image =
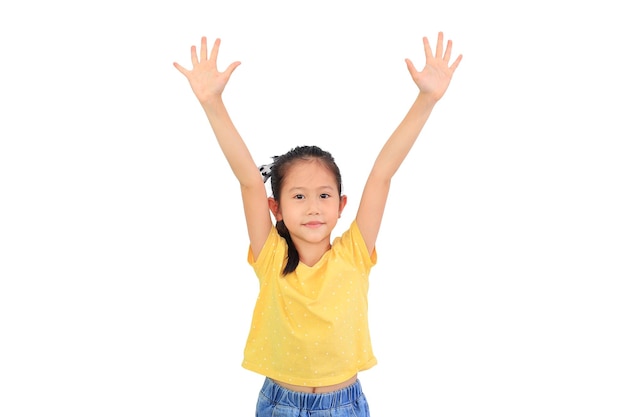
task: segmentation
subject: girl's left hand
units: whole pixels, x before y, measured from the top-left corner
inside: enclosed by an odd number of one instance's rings
[[[423,41],[426,59],[425,65],[422,71],[417,71],[414,65],[410,59],[405,60],[411,76],[420,90],[420,94],[426,94],[436,102],[443,96],[448,87],[454,72],[461,61],[463,55],[459,55],[453,63],[449,65],[452,47],[452,41],[448,39],[445,51],[443,49],[443,33],[439,31],[435,55],[433,55],[428,39],[424,36]]]

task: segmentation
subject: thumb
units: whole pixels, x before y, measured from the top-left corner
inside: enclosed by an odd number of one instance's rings
[[[235,61],[237,62],[234,62],[229,65],[224,72],[229,78],[231,75],[234,71],[241,63],[240,61]]]
[[[176,62],[174,62],[173,65],[176,69],[184,75],[187,76],[187,72],[188,72],[186,69]]]
[[[407,58],[405,60],[407,67],[408,70],[411,76],[414,80],[418,78],[419,76],[419,74],[417,70],[411,60]]]

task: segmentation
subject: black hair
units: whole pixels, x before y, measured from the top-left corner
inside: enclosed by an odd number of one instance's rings
[[[340,171],[332,155],[328,152],[316,146],[298,146],[284,154],[273,158],[274,161],[271,170],[271,188],[274,199],[280,204],[281,188],[284,178],[290,167],[296,162],[300,160],[310,161],[311,160],[316,160],[322,163],[335,176],[340,196],[342,191],[342,183]],[[282,273],[284,277],[295,270],[300,261],[298,252],[291,238],[289,231],[282,220],[276,222],[276,228],[280,236],[284,238],[288,246],[287,261]]]

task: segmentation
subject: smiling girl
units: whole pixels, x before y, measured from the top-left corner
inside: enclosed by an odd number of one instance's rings
[[[216,40],[209,55],[206,38],[202,37],[199,58],[195,46],[191,47],[192,70],[173,64],[188,80],[208,119],[222,151],[240,184],[250,245],[248,259],[259,280],[260,288],[244,353],[243,367],[266,377],[257,402],[256,417],[306,416],[369,417],[369,408],[357,374],[374,366],[377,362],[372,350],[368,322],[368,302],[369,274],[377,259],[375,246],[392,178],[411,149],[435,105],[443,96],[461,59],[461,54],[450,64],[452,42],[448,40],[444,47],[443,34],[439,32],[434,55],[427,38],[423,38],[426,61],[422,71],[417,71],[410,59],[406,60],[408,71],[420,91],[407,114],[383,146],[366,181],[356,216],[346,231],[331,242],[331,235],[348,200],[342,193],[341,174],[331,154],[315,146],[299,146],[274,159],[273,163],[259,170],[230,118],[222,99],[224,89],[239,62],[232,62],[222,73],[216,69],[220,40]],[[270,177],[272,196],[268,197],[264,181]]]

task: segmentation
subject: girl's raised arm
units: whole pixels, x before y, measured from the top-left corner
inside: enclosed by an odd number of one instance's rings
[[[453,63],[449,65],[452,43],[449,39],[444,52],[443,41],[443,33],[439,32],[435,54],[433,54],[427,38],[423,38],[424,49],[426,58],[425,66],[422,71],[417,71],[410,60],[406,59],[407,67],[411,76],[419,89],[419,93],[415,101],[404,118],[384,145],[377,158],[365,185],[356,220],[370,254],[374,249],[389,191],[391,179],[411,149],[435,105],[444,94],[448,87],[454,72],[463,58],[460,54]]]
[[[252,252],[256,259],[273,225],[271,219],[268,205],[266,189],[261,175],[248,149],[233,123],[222,100],[222,93],[232,73],[241,62],[233,62],[221,73],[217,68],[217,60],[221,39],[215,40],[211,53],[207,56],[207,42],[206,37],[202,37],[199,58],[195,46],[191,47],[192,70],[188,70],[177,63],[173,64],[188,80],[194,93],[205,112],[216,137],[219,145],[236,177],[240,183],[245,214]]]

